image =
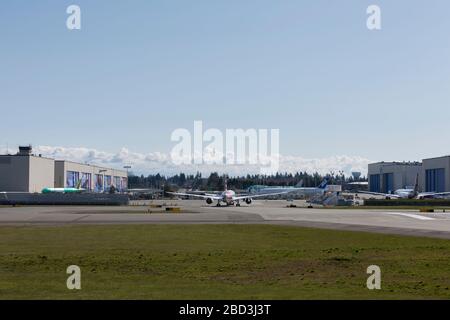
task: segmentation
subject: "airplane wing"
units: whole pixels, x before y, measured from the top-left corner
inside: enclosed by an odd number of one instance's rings
[[[395,194],[388,194],[375,192],[365,191],[358,191],[355,193],[364,194],[373,195],[386,197],[393,198],[400,198],[400,196]]]
[[[261,197],[271,196],[285,194],[292,192],[293,191],[285,191],[283,192],[270,193],[256,194],[252,194],[235,196],[234,195],[233,200],[241,200],[249,198],[251,199]]]
[[[427,197],[444,196],[449,196],[450,194],[450,192],[426,192],[422,193],[419,193],[417,196],[418,199]]]
[[[187,193],[185,194],[192,195],[205,195],[209,197],[213,197],[216,196],[222,192],[223,191],[206,191],[196,190],[194,191],[188,191],[192,193]]]
[[[214,194],[201,195],[197,194],[181,193],[170,192],[166,192],[166,193],[176,195],[183,196],[187,196],[198,197],[203,199],[207,199],[220,200],[223,198],[221,196]]]

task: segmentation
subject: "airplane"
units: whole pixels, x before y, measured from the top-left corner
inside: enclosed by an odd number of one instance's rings
[[[302,187],[303,183],[303,180],[302,180],[294,186],[277,186],[257,185],[253,185],[248,188],[247,187],[247,192],[251,194],[256,194],[269,192],[290,191],[294,191]]]
[[[282,187],[256,186],[252,186],[248,189],[249,193],[254,193],[255,191],[262,192],[280,190],[286,191],[290,193],[294,193],[298,195],[304,196],[305,198],[309,198],[318,197],[323,195],[327,192],[327,188],[329,180],[330,179],[326,178],[316,187],[301,187],[304,181],[300,181],[295,187]]]
[[[74,189],[73,187],[59,188],[47,187],[41,190],[43,191],[40,191],[44,194],[53,193],[80,193],[85,191],[86,189],[81,188],[81,178],[78,182],[76,187]]]
[[[216,199],[217,203],[216,205],[217,207],[221,206],[221,202],[224,202],[228,206],[233,205],[240,206],[240,202],[241,200],[250,205],[253,198],[264,197],[268,196],[279,195],[288,193],[293,191],[286,191],[269,193],[257,194],[246,194],[240,195],[236,194],[234,190],[228,190],[227,186],[227,182],[225,178],[224,191],[213,193],[207,193],[202,195],[198,194],[185,193],[169,192],[166,193],[170,194],[184,196],[198,197],[199,198],[205,199],[207,204],[212,204]]]
[[[418,190],[419,186],[418,180],[420,176],[417,174],[415,182],[414,188],[403,188],[395,190],[393,193],[384,193],[365,191],[358,191],[358,193],[365,194],[381,196],[385,197],[385,199],[419,199],[432,198],[442,196],[446,196],[450,195],[450,192],[424,192],[420,193]]]

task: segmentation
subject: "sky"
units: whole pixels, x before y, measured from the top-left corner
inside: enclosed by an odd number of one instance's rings
[[[4,0],[0,5],[0,151],[29,143],[49,155],[76,158],[85,155],[80,161],[116,161],[118,165],[136,162],[135,171],[168,171],[166,159],[174,145],[170,138],[174,129],[183,128],[193,131],[194,120],[202,120],[205,128],[280,129],[280,151],[288,169],[327,171],[331,169],[363,170],[370,161],[415,160],[448,154],[450,103],[450,2],[446,0],[424,1],[403,0],[283,1],[266,0],[194,1],[42,1]],[[367,7],[373,3],[381,8],[381,30],[371,31],[366,27]],[[81,9],[81,30],[68,30],[66,7],[76,3]]]

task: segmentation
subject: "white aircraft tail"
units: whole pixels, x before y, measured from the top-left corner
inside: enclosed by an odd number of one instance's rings
[[[419,173],[417,173],[414,187],[414,194],[418,194],[419,192]]]
[[[325,189],[327,187],[329,180],[328,178],[325,178],[317,188],[321,189]]]

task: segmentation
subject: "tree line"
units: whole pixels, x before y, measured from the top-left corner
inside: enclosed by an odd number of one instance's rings
[[[301,181],[303,181],[302,186],[307,187],[314,187],[320,184],[327,177],[330,184],[343,184],[358,181],[367,181],[366,176],[356,179],[352,176],[347,176],[340,172],[337,174],[331,173],[324,175],[317,173],[310,174],[306,172],[298,172],[294,174],[290,173],[279,173],[272,175],[249,175],[243,176],[227,177],[227,185],[229,189],[243,190],[248,188],[253,185],[288,186],[295,186]],[[189,174],[181,173],[171,176],[165,176],[158,173],[146,176],[142,175],[138,176],[130,173],[128,181],[130,189],[135,188],[174,189],[183,188],[197,190],[223,190],[225,182],[225,176],[221,175],[216,172],[211,173],[210,175],[205,177],[199,172],[195,174]]]

